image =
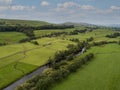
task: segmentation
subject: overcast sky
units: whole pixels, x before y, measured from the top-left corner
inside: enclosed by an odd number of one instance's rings
[[[83,22],[97,24],[120,24],[120,0],[0,0],[0,18],[5,18],[18,19],[22,19],[46,21],[55,23],[70,22]]]

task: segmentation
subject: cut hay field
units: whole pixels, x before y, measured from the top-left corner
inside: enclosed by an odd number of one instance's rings
[[[62,35],[56,38],[59,38],[64,39],[62,38],[66,39],[70,39],[77,38],[81,41],[85,40],[91,37],[95,38],[94,39],[93,41],[95,42],[106,41],[118,41],[120,38],[120,37],[114,38],[109,38],[105,37],[106,35],[115,33],[116,31],[111,30],[107,29],[95,29],[97,30],[93,30],[92,32],[87,31],[86,33],[80,33],[77,35]],[[59,30],[61,29],[47,30],[35,30],[34,33],[36,37],[49,34],[57,32],[64,32],[62,31],[67,32],[68,32],[76,30],[76,29],[80,30],[83,29],[79,27],[79,28],[65,29],[63,29]]]
[[[36,39],[29,42],[20,43],[16,43],[22,39],[27,38],[27,36],[22,33],[16,32],[0,32],[0,43],[5,42],[9,44],[10,45],[0,46],[0,52],[1,50],[0,57],[0,89],[6,86],[22,77],[27,74],[33,71],[39,67],[46,64],[49,58],[49,57],[53,57],[54,53],[58,51],[68,49],[65,47],[69,44],[76,44],[68,39],[78,38],[80,41],[85,40],[88,38],[93,37],[95,42],[102,41],[116,41],[120,40],[120,37],[116,38],[110,38],[104,37],[108,34],[111,34],[115,32],[115,31],[103,29],[98,29],[96,30],[91,31],[93,32],[80,33],[77,35],[62,35],[57,37],[53,37],[49,38],[50,37],[45,37],[40,39]],[[90,88],[90,90],[112,90],[112,89],[105,89],[108,88],[108,85],[104,86],[106,82],[110,85],[113,83],[113,88],[115,87],[116,82],[120,83],[114,78],[118,78],[117,74],[120,75],[118,69],[119,68],[118,64],[120,64],[119,60],[120,56],[119,57],[120,51],[119,52],[120,46],[119,46],[115,44],[109,44],[111,45],[107,45],[100,47],[93,47],[87,52],[94,52],[95,54],[95,58],[92,62],[76,72],[77,73],[72,74],[61,84],[56,85],[53,89],[54,90],[74,90],[72,89],[79,90],[89,90],[88,88]],[[71,28],[73,29],[64,29],[44,30],[35,30],[34,33],[36,37],[52,33],[61,32],[69,32],[75,30],[76,30],[76,28]],[[32,42],[37,41],[40,45],[36,45]],[[81,29],[80,27],[77,27],[77,29]],[[102,71],[104,71],[103,69],[105,68],[105,72]],[[95,88],[94,84],[96,84]],[[112,80],[115,79],[116,81]],[[112,83],[109,83],[107,82],[111,82]],[[87,87],[84,89],[82,88]],[[67,86],[71,85],[70,86],[70,87]]]
[[[19,32],[0,32],[0,43],[6,43],[11,44],[12,43],[16,43],[25,38],[29,38],[24,34]]]
[[[105,37],[106,35],[111,34],[115,32],[117,32],[112,30],[106,29],[97,29],[95,30],[91,31],[93,32],[80,33],[77,35],[69,35],[65,37],[69,39],[73,38],[77,38],[81,40],[86,40],[88,38],[93,37],[95,42],[104,41],[118,41],[120,38],[119,36],[116,40],[116,38],[109,38]]]
[[[47,35],[52,33],[61,32],[69,32],[75,30],[74,28],[70,29],[72,28],[68,29],[53,29],[49,30],[51,29],[47,30],[48,29],[44,30],[35,30],[34,33],[36,37],[44,35]]]
[[[120,90],[120,45],[114,44],[108,44],[108,45],[92,47],[92,48],[87,51],[89,52],[93,52],[95,55],[95,57],[93,61],[88,63],[88,64],[84,66],[80,69],[77,70],[77,72],[73,73],[66,79],[62,82],[58,84],[57,84],[50,90]]]
[[[26,74],[32,71],[38,67],[43,65],[47,63],[48,58],[53,56],[56,51],[68,49],[65,47],[69,44],[74,44],[73,42],[65,40],[53,38],[45,38],[41,39],[35,40],[38,41],[39,45],[35,45],[32,43],[15,44],[11,45],[3,46],[0,47],[0,51],[3,51],[3,53],[0,53],[0,82],[3,82],[0,84],[0,88],[1,88],[7,85],[21,77]],[[24,73],[22,72],[21,71],[21,70],[25,72]],[[14,65],[18,64],[17,65],[17,66]],[[8,78],[12,77],[11,78],[11,79]]]

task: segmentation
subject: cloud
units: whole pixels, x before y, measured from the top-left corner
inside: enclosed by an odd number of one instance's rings
[[[14,5],[9,8],[13,11],[20,11],[27,10],[31,10],[35,9],[35,6],[28,6],[18,5]]]
[[[11,10],[15,11],[18,10],[23,10],[27,8],[27,7],[20,5],[13,5],[15,6],[11,6]]]
[[[8,10],[13,11],[28,11],[33,10],[37,7],[33,6],[28,6],[18,5],[6,6],[8,5],[4,6],[0,6],[0,12]]]
[[[113,10],[120,10],[120,7],[116,6],[111,6],[110,9]]]
[[[42,1],[41,4],[41,6],[49,6],[50,4],[50,3],[46,1]]]
[[[3,11],[8,10],[10,8],[7,6],[0,6],[0,12]]]
[[[73,12],[71,8],[70,10],[70,8],[80,7],[78,6],[80,5],[75,2],[63,2],[65,3],[61,3],[57,4],[57,6],[54,10],[58,12],[64,11],[65,12]]]
[[[96,8],[90,5],[82,5],[81,8],[85,10],[94,10]]]
[[[11,4],[13,0],[0,0],[0,3],[3,4]]]
[[[54,9],[58,12],[63,11],[72,11],[73,10],[74,12],[75,8],[77,10],[94,10],[96,8],[90,5],[81,5],[75,2],[65,2],[61,4],[58,4],[56,8]]]
[[[66,2],[62,4],[60,4],[56,5],[60,8],[66,8],[76,6],[78,6],[78,4],[74,2]]]
[[[116,6],[111,6],[107,9],[96,9],[94,12],[98,14],[116,14],[119,9],[120,11],[120,7]]]

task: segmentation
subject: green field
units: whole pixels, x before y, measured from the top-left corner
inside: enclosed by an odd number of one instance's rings
[[[0,43],[6,43],[11,44],[12,43],[16,43],[25,38],[29,38],[24,34],[19,32],[0,32]]]
[[[41,39],[35,40],[38,41],[39,45],[35,45],[31,43],[27,43],[19,44],[9,45],[0,47],[0,51],[3,51],[3,53],[0,53],[0,82],[3,82],[0,84],[0,88],[5,86],[16,80],[26,74],[32,71],[38,67],[42,65],[46,64],[47,61],[49,57],[52,57],[56,51],[68,49],[65,47],[69,44],[74,44],[73,42],[65,40],[53,38],[45,38]],[[18,63],[17,68],[18,68],[24,71],[24,75],[21,71],[15,69],[15,67],[14,67],[16,63]],[[9,79],[10,75],[13,78]],[[25,52],[26,55],[24,55],[24,50]],[[10,73],[8,76],[9,71]],[[18,52],[20,53],[15,53]]]
[[[36,37],[38,36],[47,35],[52,33],[61,32],[69,32],[75,30],[74,28],[70,29],[72,28],[68,29],[57,29],[45,30],[35,30],[34,33]]]
[[[114,34],[112,33],[117,32],[112,30],[106,29],[95,29],[97,30],[93,30],[92,32],[87,31],[86,33],[80,33],[77,35],[62,35],[59,37],[58,38],[64,39],[62,38],[67,39],[77,38],[82,41],[87,39],[88,38],[93,37],[95,42],[104,41],[118,41],[120,38],[120,37],[114,38],[110,38],[104,37],[109,34]],[[79,27],[76,28],[70,29],[62,29],[64,30],[60,29],[48,30],[35,30],[34,33],[36,37],[39,36],[50,34],[56,32],[64,32],[62,31],[67,32],[69,32],[75,30],[76,29],[80,30],[78,29],[83,29]]]
[[[7,85],[8,85],[21,77],[22,77],[26,74],[32,71],[38,67],[38,66],[28,64],[24,63],[18,63],[17,67],[15,70],[14,65],[17,63],[12,63],[8,65],[3,68],[0,68],[0,89],[6,86]]]
[[[30,20],[23,20],[9,19],[0,19],[0,23],[4,25],[13,25],[11,26],[19,25],[26,26],[24,25],[31,26],[38,26],[49,25],[49,23],[42,21],[36,21],[32,20],[34,21]]]
[[[88,64],[84,66],[80,69],[76,70],[78,71],[72,74],[66,79],[61,83],[60,84],[56,84],[51,90],[120,90],[120,59],[120,46],[116,44],[108,44],[108,45],[97,47],[93,47],[87,52],[91,52],[95,53],[95,57],[93,61],[88,63]]]
[[[30,42],[18,43],[19,41],[23,39],[28,38],[25,34],[17,32],[0,32],[0,43],[8,43],[8,45],[2,46],[0,46],[0,52],[1,50],[0,57],[0,89],[4,87],[17,80],[28,73],[47,63],[49,57],[53,57],[55,53],[56,52],[62,50],[67,50],[66,46],[69,44],[76,44],[68,39],[78,38],[81,41],[85,40],[88,38],[92,37],[95,39],[90,43],[94,42],[105,41],[116,41],[120,40],[120,37],[114,38],[109,38],[105,37],[106,35],[111,34],[118,31],[114,31],[107,29],[96,29],[91,32],[87,31],[86,33],[80,33],[77,35],[62,35],[55,37],[50,37],[52,38],[46,37],[42,38],[33,40]],[[87,52],[94,52],[95,54],[95,58],[92,62],[80,69],[75,73],[72,74],[65,80],[60,84],[56,84],[53,88],[53,90],[74,90],[72,89],[79,90],[118,90],[116,84],[120,84],[118,75],[120,75],[119,68],[120,60],[119,62],[120,55],[119,57],[120,51],[119,52],[120,47],[116,44],[111,44],[107,45],[98,47],[93,47]],[[58,32],[70,32],[77,29],[79,30],[83,30],[86,28],[83,26],[79,27],[77,27],[69,29],[64,29],[38,30],[34,30],[34,33],[36,37],[45,35]],[[35,26],[49,24],[45,22],[32,21],[16,20],[0,20],[1,22],[5,22],[6,25],[17,25],[21,24],[22,25],[26,25]],[[31,42],[36,41],[40,44],[39,45],[35,45],[35,44]]]
[[[95,30],[91,31],[93,32],[80,33],[77,35],[69,35],[64,37],[69,39],[72,38],[77,38],[81,40],[86,40],[88,38],[92,37],[95,39],[93,40],[97,42],[102,41],[118,41],[120,38],[119,36],[116,40],[116,38],[110,38],[112,39],[105,37],[106,35],[114,33],[116,31],[114,31],[107,29],[97,29]]]

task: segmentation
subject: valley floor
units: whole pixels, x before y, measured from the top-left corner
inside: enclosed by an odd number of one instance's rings
[[[37,40],[39,44],[40,45],[35,45],[31,43],[16,44],[12,45],[2,46],[0,47],[0,51],[4,51],[1,53],[0,54],[0,83],[1,81],[0,86],[0,88],[2,88],[17,80],[22,77],[28,73],[29,73],[41,66],[47,63],[48,59],[53,56],[56,51],[68,49],[65,47],[69,44],[74,44],[73,42],[66,40],[59,39],[53,38],[42,38],[44,39],[39,39]]]
[[[99,47],[97,46],[93,47],[87,51],[89,52],[93,52],[95,55],[95,57],[93,61],[82,67],[84,68],[78,70],[76,70],[78,71],[72,74],[65,80],[61,83],[55,85],[51,90],[120,90],[120,45],[114,44],[109,44],[108,45],[100,46]]]

